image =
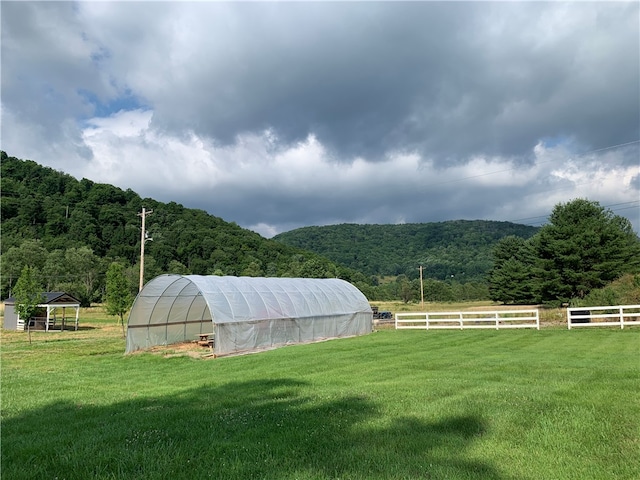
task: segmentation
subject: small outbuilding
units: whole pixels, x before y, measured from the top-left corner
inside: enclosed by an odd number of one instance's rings
[[[47,331],[59,325],[61,329],[65,329],[65,323],[70,320],[75,329],[78,329],[80,301],[68,293],[62,292],[46,292],[42,294],[44,301],[38,305],[39,309],[35,316],[29,319],[31,329],[42,329]],[[25,330],[25,319],[21,319],[15,309],[16,300],[11,297],[5,300],[4,329],[21,331]],[[67,309],[74,309],[75,313],[73,317],[67,317]],[[61,316],[57,316],[60,312]]]
[[[134,301],[128,320],[126,353],[155,346],[191,341],[209,337],[216,355],[252,352],[293,344],[366,334],[372,331],[372,310],[365,295],[352,284],[339,279],[269,278],[220,276],[171,275],[158,276],[146,284]]]

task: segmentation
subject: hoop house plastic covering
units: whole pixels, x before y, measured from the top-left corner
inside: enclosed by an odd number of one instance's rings
[[[137,297],[129,315],[126,348],[126,353],[149,347],[196,340],[200,333],[213,333],[215,340],[214,352],[219,355],[267,349],[289,344],[310,342],[325,339],[366,334],[372,332],[372,311],[367,299],[357,288],[345,281],[336,279],[276,278],[162,275],[147,283]]]

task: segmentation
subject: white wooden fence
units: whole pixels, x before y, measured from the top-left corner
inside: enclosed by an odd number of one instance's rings
[[[462,312],[429,312],[395,313],[395,329],[488,329],[533,328],[540,329],[539,315],[537,310],[470,311]]]
[[[625,326],[640,325],[640,305],[628,305],[624,306],[605,306],[589,307],[567,308],[567,317],[568,329],[579,327],[614,326],[619,326],[622,330]]]

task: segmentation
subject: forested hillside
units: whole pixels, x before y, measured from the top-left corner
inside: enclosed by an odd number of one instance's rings
[[[629,273],[637,286],[640,264],[640,241],[627,220],[584,198],[555,206],[548,225],[538,228],[498,221],[454,221],[424,224],[384,225],[341,225],[303,228],[278,235],[271,240],[200,210],[190,209],[174,202],[162,203],[110,185],[81,180],[30,161],[10,157],[1,152],[1,195],[0,294],[3,299],[10,295],[25,266],[30,268],[45,291],[68,291],[86,304],[105,300],[106,272],[115,261],[123,266],[133,295],[138,291],[141,243],[141,208],[153,212],[145,219],[149,240],[145,244],[145,281],[163,273],[309,277],[338,277],[354,283],[371,300],[403,300],[450,301],[490,299],[506,303],[582,303],[592,292]],[[419,266],[423,266],[423,285],[419,279]]]
[[[262,276],[339,277],[366,286],[370,279],[359,273],[340,266],[316,254],[271,240],[200,210],[186,208],[178,203],[162,203],[110,185],[95,183],[87,179],[77,180],[71,176],[40,165],[33,161],[14,158],[1,152],[1,296],[6,299],[25,265],[35,267],[45,290],[65,290],[76,295],[85,303],[100,300],[104,293],[104,275],[110,263],[117,260],[127,266],[133,289],[137,286],[141,236],[141,212],[143,207],[154,212],[146,218],[146,228],[152,240],[145,243],[145,280],[164,273],[216,274]]]
[[[318,227],[305,227],[277,235],[273,239],[285,244],[313,251],[334,261],[365,273],[382,277],[404,275],[411,279],[419,278],[419,266],[423,265],[423,277],[439,280],[455,279],[461,283],[483,281],[492,266],[492,249],[499,240],[508,236],[516,236],[525,239],[534,235],[539,228],[506,222],[458,220],[436,223],[388,225],[365,225],[347,224]]]

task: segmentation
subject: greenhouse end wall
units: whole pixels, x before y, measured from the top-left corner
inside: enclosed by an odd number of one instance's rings
[[[201,333],[213,333],[215,355],[223,355],[264,350],[286,345],[366,334],[372,332],[373,314],[367,299],[356,287],[345,281],[337,279],[311,279],[162,275],[149,282],[137,296],[129,316],[126,353],[155,346],[196,340]]]

